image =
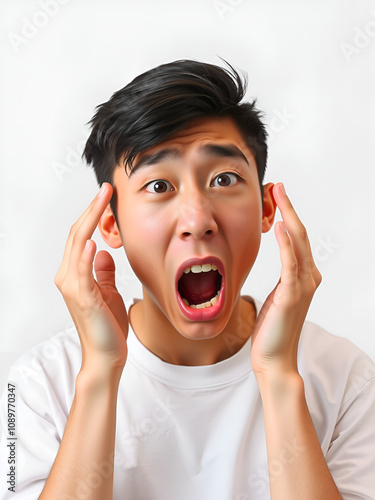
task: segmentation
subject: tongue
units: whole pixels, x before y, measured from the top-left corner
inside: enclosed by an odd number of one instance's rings
[[[178,290],[182,298],[184,298],[191,304],[199,304],[208,301],[214,297],[220,287],[220,274],[216,271],[212,271],[207,272],[195,273],[190,272],[186,274],[183,274],[178,283]]]

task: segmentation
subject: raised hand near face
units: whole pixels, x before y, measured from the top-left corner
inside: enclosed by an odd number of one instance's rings
[[[114,370],[121,371],[125,363],[127,355],[126,339],[128,330],[128,320],[126,310],[121,296],[115,287],[115,265],[110,253],[101,250],[96,256],[96,244],[91,238],[94,231],[111,198],[113,189],[110,184],[104,183],[98,194],[85,211],[71,228],[64,252],[62,263],[55,277],[55,283],[62,294],[77,329],[82,347],[82,368],[95,371],[102,370],[108,373]],[[93,267],[95,268],[96,280],[93,275]]]
[[[273,189],[273,195],[276,203],[280,210],[283,220],[275,224],[275,233],[280,251],[281,265],[281,276],[279,282],[267,298],[258,316],[252,335],[251,359],[254,372],[257,377],[268,373],[279,374],[290,372],[297,372],[297,351],[301,330],[313,296],[321,281],[321,275],[314,263],[306,230],[296,213],[287,195],[282,184],[276,184]]]

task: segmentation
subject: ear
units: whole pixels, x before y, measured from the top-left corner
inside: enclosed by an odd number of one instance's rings
[[[98,226],[103,239],[111,248],[118,248],[123,245],[119,229],[112,211],[110,205],[108,205],[100,219]]]
[[[264,233],[268,232],[271,228],[273,224],[276,212],[276,208],[277,206],[275,200],[273,196],[273,191],[274,183],[269,183],[264,186],[263,206],[262,225],[262,232]]]

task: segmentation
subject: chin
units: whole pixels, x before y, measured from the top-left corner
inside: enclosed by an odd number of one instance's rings
[[[174,325],[175,329],[179,332],[181,336],[189,340],[208,340],[213,339],[219,336],[223,331],[228,323],[229,322],[222,317],[219,319],[208,321],[190,322],[182,324]]]

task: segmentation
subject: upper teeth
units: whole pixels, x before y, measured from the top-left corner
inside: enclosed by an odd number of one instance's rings
[[[208,272],[212,270],[216,271],[218,269],[216,265],[208,263],[201,265],[195,265],[188,267],[184,270],[185,275],[186,274],[190,272],[195,273]]]

